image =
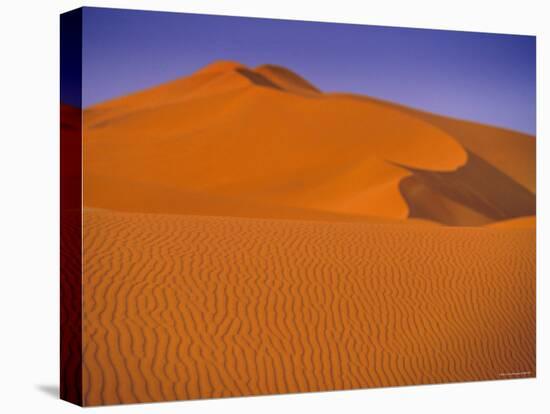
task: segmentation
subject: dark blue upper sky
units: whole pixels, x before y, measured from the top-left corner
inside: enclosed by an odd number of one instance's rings
[[[534,134],[536,90],[535,82],[536,50],[535,36],[525,36],[326,23],[110,9],[85,8],[83,22],[83,107],[187,75],[215,60],[235,60],[252,67],[265,63],[282,65],[298,73],[324,91],[351,92],[373,96],[441,114],[505,127]]]

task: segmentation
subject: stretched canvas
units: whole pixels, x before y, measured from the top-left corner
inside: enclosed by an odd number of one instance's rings
[[[535,222],[535,37],[529,36],[96,8],[85,7],[61,15],[61,395],[64,400],[86,406],[535,377]]]

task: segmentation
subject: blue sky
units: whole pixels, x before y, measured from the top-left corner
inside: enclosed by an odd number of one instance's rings
[[[535,36],[526,36],[325,23],[113,9],[85,8],[83,15],[83,76],[82,103],[84,107],[187,75],[215,60],[235,60],[252,67],[266,63],[281,65],[290,68],[326,92],[350,92],[372,96],[437,113],[503,127],[534,134],[536,90],[535,78],[536,54]]]

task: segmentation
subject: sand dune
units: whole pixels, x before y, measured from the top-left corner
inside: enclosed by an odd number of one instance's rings
[[[536,141],[533,136],[510,130],[469,121],[460,120],[418,110],[401,105],[369,97],[345,94],[334,94],[334,95],[364,102],[368,102],[402,111],[428,122],[452,135],[467,151],[478,156],[514,180],[533,193],[535,192],[536,167]]]
[[[251,69],[235,61],[215,62],[187,77],[91,107],[84,111],[84,188],[83,351],[82,397],[85,405],[108,404],[510,378],[535,377],[535,137],[428,113],[367,97],[324,93],[290,70],[270,64]]]
[[[330,214],[401,219],[413,217],[453,225],[476,225],[534,214],[534,138],[494,128],[447,119],[367,98],[345,95],[323,94],[301,77],[284,68],[266,64],[254,70],[234,62],[217,62],[188,77],[145,91],[92,107],[85,112],[86,158],[85,181],[93,183],[95,176],[104,176],[107,170],[114,184],[159,186],[209,197],[240,199],[244,203],[270,204],[272,211],[267,217],[279,218],[276,208],[311,210],[313,220],[319,210]],[[124,194],[122,186],[107,195],[86,186],[85,205],[117,209]],[[160,212],[147,203],[139,202],[128,211]],[[166,203],[164,212],[174,210],[174,203]],[[183,208],[179,213],[190,213]]]
[[[364,102],[369,102],[405,112],[426,121],[448,133],[461,144],[468,154],[468,162],[454,173],[426,174],[422,171],[412,171],[413,175],[402,180],[401,191],[411,210],[408,217],[420,217],[452,225],[478,225],[522,216],[535,214],[536,160],[536,140],[532,136],[509,130],[441,116],[364,96],[337,94],[337,96]]]
[[[513,131],[447,118],[439,117],[432,114],[421,114],[420,116],[451,134],[469,151],[475,154],[520,184],[534,194],[536,181],[536,154],[535,150],[536,140],[531,136]]]
[[[84,400],[89,405],[326,390],[365,387],[529,377],[535,376],[535,229],[452,228],[385,224],[333,223],[217,217],[118,213],[101,210],[89,210],[85,213],[84,364]]]

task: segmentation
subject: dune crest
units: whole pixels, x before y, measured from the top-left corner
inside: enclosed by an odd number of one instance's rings
[[[218,72],[225,72],[232,71],[243,68],[246,68],[246,66],[238,62],[229,60],[219,60],[211,63],[202,68],[195,72],[195,74],[205,73]]]
[[[297,74],[281,66],[265,64],[255,68],[255,72],[263,75],[278,85],[284,90],[296,93],[317,94],[322,92],[309,82]]]

